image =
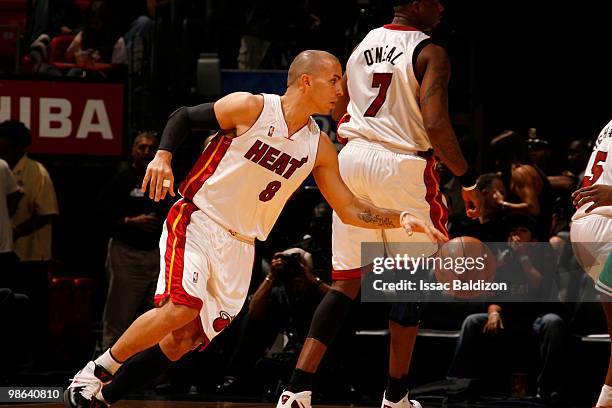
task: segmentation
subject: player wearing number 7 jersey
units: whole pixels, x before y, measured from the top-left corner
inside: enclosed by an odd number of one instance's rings
[[[606,315],[609,333],[612,337],[612,163],[612,120],[602,130],[597,139],[582,182],[582,187],[573,194],[574,204],[578,210],[572,218],[571,231],[571,239],[574,253],[579,263],[595,282],[595,288],[602,293],[602,305]],[[612,357],[611,355],[605,381],[595,407],[612,407]]]
[[[410,233],[424,233],[433,241],[444,241],[446,237],[426,222],[406,212],[379,208],[353,195],[339,176],[336,150],[327,136],[321,132],[311,115],[317,113],[328,113],[342,94],[340,64],[333,55],[320,51],[304,51],[296,57],[289,69],[287,91],[283,96],[242,93],[231,94],[214,103],[179,109],[171,116],[162,136],[159,150],[147,169],[142,188],[156,201],[168,194],[174,195],[174,180],[170,164],[173,152],[192,127],[222,130],[208,146],[179,189],[182,197],[169,212],[160,241],[161,267],[155,299],[157,307],[138,318],[112,347],[76,375],[65,394],[66,404],[71,407],[112,404],[136,386],[156,378],[168,365],[199,345],[205,346],[226,327],[240,310],[247,295],[253,262],[255,238],[265,239],[286,202],[311,171],[323,195],[344,221],[365,228],[390,228]]]
[[[345,113],[338,128],[338,138],[349,141],[339,155],[340,174],[352,193],[379,206],[398,209],[407,207],[430,225],[446,233],[447,210],[438,186],[438,177],[434,169],[436,155],[461,180],[468,216],[477,217],[476,174],[467,166],[449,120],[447,87],[450,75],[450,62],[444,49],[433,44],[425,31],[431,31],[439,23],[443,7],[438,0],[394,0],[394,18],[392,23],[370,31],[351,53],[343,80],[344,95],[335,108],[336,118]],[[376,231],[346,224],[336,211],[333,216],[332,257],[334,284],[315,312],[308,336],[289,385],[278,401],[277,408],[288,408],[297,405],[309,408],[313,377],[323,356],[349,311],[351,303],[359,292],[361,276],[368,268],[361,256],[361,242],[380,242],[378,254],[390,256],[405,254],[416,257],[432,255],[438,248],[428,244],[429,238],[420,233],[409,237],[392,230]],[[418,327],[418,304],[393,304],[389,318],[390,338],[389,377],[382,407],[405,408],[419,403],[409,401],[406,378]],[[421,243],[417,245],[397,247],[394,243]]]

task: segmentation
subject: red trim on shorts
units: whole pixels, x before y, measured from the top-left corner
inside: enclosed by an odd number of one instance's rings
[[[430,207],[430,217],[434,226],[447,237],[449,236],[446,226],[448,221],[448,210],[442,198],[442,194],[439,189],[439,176],[435,169],[436,160],[433,156],[426,158],[427,162],[424,172],[424,181],[427,189],[425,198]]]
[[[196,297],[187,294],[182,285],[184,266],[184,256],[186,237],[186,230],[191,218],[192,213],[198,209],[194,204],[187,200],[181,199],[171,207],[166,221],[166,225],[168,234],[166,244],[166,251],[164,256],[165,268],[165,282],[166,288],[163,294],[155,296],[154,300],[156,305],[158,305],[169,296],[172,303],[183,305],[200,310],[203,304],[202,300]]]
[[[339,281],[356,279],[360,279],[362,275],[369,273],[373,270],[373,266],[374,265],[370,264],[365,266],[357,268],[346,270],[338,270],[332,269],[332,281]]]
[[[349,115],[347,111],[340,119],[337,124],[336,133],[336,138],[338,142],[339,143],[345,145],[348,141],[348,139],[343,137],[339,135],[339,130],[340,126],[344,123],[348,123],[349,122],[351,118],[350,113]]]
[[[213,174],[231,144],[232,139],[220,135],[216,135],[206,148],[183,182],[181,184],[179,188],[179,193],[186,199],[191,200],[209,177]]]
[[[382,27],[392,30],[405,31],[422,31],[412,26],[411,26],[399,24],[387,24]]]

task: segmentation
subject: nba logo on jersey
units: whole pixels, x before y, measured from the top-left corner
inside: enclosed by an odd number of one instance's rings
[[[275,130],[275,127],[274,126],[270,126],[268,133],[268,136],[271,137],[272,137],[273,134]]]
[[[192,279],[193,283],[197,283],[198,279],[198,273],[197,271],[193,273],[193,277]]]

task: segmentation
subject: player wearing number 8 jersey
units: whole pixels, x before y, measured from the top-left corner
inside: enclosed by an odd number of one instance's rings
[[[612,120],[603,129],[596,140],[591,157],[587,166],[581,188],[572,194],[577,211],[572,219],[571,230],[571,239],[574,253],[579,263],[595,282],[596,289],[603,294],[602,305],[606,315],[609,333],[612,337],[612,185]],[[612,355],[609,361],[608,372],[598,400],[595,407],[612,407]]]
[[[447,87],[450,74],[450,64],[445,50],[433,44],[425,32],[437,27],[444,9],[438,0],[394,0],[394,18],[392,23],[370,31],[350,55],[343,81],[344,95],[335,108],[335,118],[342,116],[338,130],[338,139],[349,142],[338,155],[341,177],[353,194],[376,205],[396,209],[407,207],[430,225],[446,233],[447,210],[438,186],[434,154],[443,160],[446,165],[461,181],[469,217],[477,217],[476,174],[468,168],[449,120]],[[396,229],[370,230],[347,224],[334,211],[332,241],[334,284],[315,312],[309,333],[289,385],[278,401],[277,408],[288,408],[297,403],[309,408],[313,377],[323,356],[342,323],[359,291],[361,274],[368,270],[368,260],[361,260],[361,242],[380,243],[375,256],[405,254],[407,247],[398,248],[394,243],[420,243],[409,256],[429,256],[438,249],[423,233],[407,236]],[[382,407],[399,408],[408,407],[412,404],[407,395],[406,377],[418,327],[418,304],[393,304],[389,321],[391,339],[388,383],[382,403]]]
[[[433,240],[445,240],[444,236],[425,222],[406,212],[379,208],[353,195],[340,179],[335,148],[327,136],[319,130],[311,115],[331,111],[342,92],[340,63],[333,55],[321,51],[306,51],[299,54],[289,68],[287,92],[283,96],[242,93],[231,94],[214,103],[179,109],[170,118],[161,139],[160,149],[148,167],[143,183],[143,192],[149,187],[149,196],[157,201],[173,191],[174,180],[170,164],[173,152],[192,127],[222,130],[208,146],[179,189],[182,197],[169,212],[160,242],[161,267],[155,300],[158,307],[139,317],[110,349],[77,373],[65,394],[66,404],[71,407],[112,404],[136,386],[156,378],[168,365],[199,345],[205,346],[226,327],[242,307],[249,286],[254,252],[254,238],[265,239],[287,200],[311,171],[323,195],[344,221],[366,228],[402,228],[410,233],[425,233]]]

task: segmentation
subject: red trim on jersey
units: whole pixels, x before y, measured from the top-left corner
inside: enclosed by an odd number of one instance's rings
[[[348,141],[348,139],[341,136],[340,136],[338,131],[340,127],[343,123],[347,123],[349,122],[351,118],[350,113],[349,115],[348,112],[342,116],[338,122],[336,130],[336,139],[339,143],[345,145]]]
[[[179,188],[179,192],[185,199],[192,200],[197,192],[203,185],[208,178],[212,175],[231,144],[232,140],[221,135],[216,135],[206,148]]]
[[[382,27],[392,30],[405,31],[422,31],[414,27],[400,24],[387,24]]]
[[[448,210],[443,201],[441,192],[439,190],[439,176],[435,170],[435,166],[436,162],[435,158],[432,156],[427,158],[427,163],[424,172],[424,181],[427,189],[425,198],[430,207],[430,217],[433,224],[436,228],[446,236],[449,237],[446,227],[448,220]]]
[[[332,280],[337,281],[357,279],[361,278],[361,276],[371,272],[373,270],[373,266],[374,265],[370,264],[365,266],[357,268],[346,270],[338,270],[332,269]]]
[[[186,237],[186,230],[191,218],[192,213],[198,209],[194,204],[189,201],[183,199],[174,204],[170,210],[166,222],[167,232],[166,251],[164,256],[165,268],[165,281],[166,289],[164,293],[160,295],[156,295],[154,299],[155,304],[159,306],[162,301],[169,296],[172,303],[186,306],[200,310],[204,302],[201,299],[187,294],[182,285],[184,266],[184,257]]]

